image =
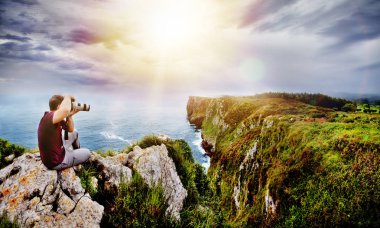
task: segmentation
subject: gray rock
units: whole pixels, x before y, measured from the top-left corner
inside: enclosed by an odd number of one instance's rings
[[[14,154],[12,154],[8,155],[6,158],[5,156],[5,161],[9,162],[14,161],[12,160],[16,157],[15,156]]]
[[[49,170],[42,164],[38,154],[25,154],[14,159],[13,163],[0,170],[0,214],[6,211],[9,219],[17,221],[20,226],[63,227],[99,227],[104,211],[104,207],[92,199],[82,186],[78,174],[80,167],[65,169],[61,171]],[[183,206],[183,202],[187,195],[187,191],[183,186],[176,171],[174,161],[169,157],[165,144],[144,149],[137,147],[128,154],[122,153],[104,158],[98,154],[94,153],[90,156],[89,162],[97,167],[98,172],[100,172],[99,178],[103,181],[105,189],[116,189],[122,181],[130,182],[132,175],[131,168],[140,173],[146,183],[150,186],[161,184],[168,200],[169,206],[166,213],[179,220],[179,213]],[[92,177],[91,182],[93,187],[97,187],[98,178]],[[127,167],[127,162],[132,168]]]
[[[82,187],[79,179],[72,168],[66,169],[63,171],[48,170],[41,162],[39,158],[36,154],[25,154],[14,159],[12,164],[0,170],[0,179],[4,181],[0,185],[0,213],[6,211],[10,220],[16,219],[21,226],[46,226],[51,227],[55,226],[70,227],[98,227],[103,214],[104,208],[96,202],[91,200]]]
[[[170,214],[174,219],[180,220],[179,212],[180,212],[183,206],[183,202],[187,195],[186,189],[184,188],[176,171],[175,165],[171,158],[168,155],[167,147],[163,144],[160,146],[153,146],[142,150],[139,146],[135,146],[133,150],[128,155],[128,165],[138,172],[149,186],[152,186],[162,184],[165,196],[167,197],[169,206],[166,212]]]
[[[117,188],[122,181],[128,182],[131,180],[132,174],[131,169],[126,166],[127,160],[127,154],[123,153],[118,154],[114,156],[110,156],[105,158],[96,153],[92,153],[89,160],[93,164],[94,164],[99,168],[100,172],[100,177],[104,182],[104,186],[105,190],[110,190],[113,188]]]

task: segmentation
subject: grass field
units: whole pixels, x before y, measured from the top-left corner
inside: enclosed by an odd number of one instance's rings
[[[370,112],[367,110],[371,110],[371,113],[375,113],[379,114],[380,112],[380,105],[370,105],[370,109],[367,104],[360,104],[358,105],[357,106],[357,112],[365,113],[366,112]]]

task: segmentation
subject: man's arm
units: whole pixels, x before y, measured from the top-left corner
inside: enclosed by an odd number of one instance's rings
[[[65,96],[59,108],[54,112],[53,119],[53,124],[56,124],[60,122],[70,114],[71,108],[71,100],[72,96]]]
[[[66,125],[67,123],[67,128],[68,132],[73,132],[74,130],[74,123],[73,118],[72,116],[68,116],[66,120],[67,120]]]
[[[73,115],[74,115],[80,111],[74,108],[75,109],[71,111],[66,119],[67,120],[67,124],[68,130],[69,132],[73,132],[74,130],[74,126]]]

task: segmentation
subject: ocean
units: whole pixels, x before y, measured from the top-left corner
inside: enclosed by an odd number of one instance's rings
[[[159,106],[156,102],[149,102],[142,100],[131,100],[117,99],[103,96],[101,99],[92,98],[89,103],[91,106],[90,112],[80,112],[74,116],[75,129],[78,131],[82,147],[86,147],[94,151],[98,150],[105,151],[110,149],[117,150],[121,150],[126,147],[141,139],[146,135],[156,134],[164,134],[173,139],[184,139],[191,147],[194,159],[201,164],[207,169],[209,166],[209,158],[205,155],[204,151],[201,147],[201,132],[188,122],[186,115],[186,100],[174,102],[160,102]],[[42,96],[34,98],[22,96],[24,97],[1,96],[0,99],[0,138],[8,140],[12,143],[20,145],[29,148],[38,148],[37,135],[37,130],[39,122],[45,111],[48,111],[48,102],[49,96]]]

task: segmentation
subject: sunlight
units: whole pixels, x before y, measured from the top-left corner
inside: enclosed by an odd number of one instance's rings
[[[205,26],[206,16],[205,12],[196,1],[165,1],[157,5],[152,9],[147,11],[142,19],[141,28],[142,38],[144,41],[146,46],[152,47],[155,49],[169,51],[175,49],[179,49],[186,48],[201,41],[201,39],[205,31]]]

